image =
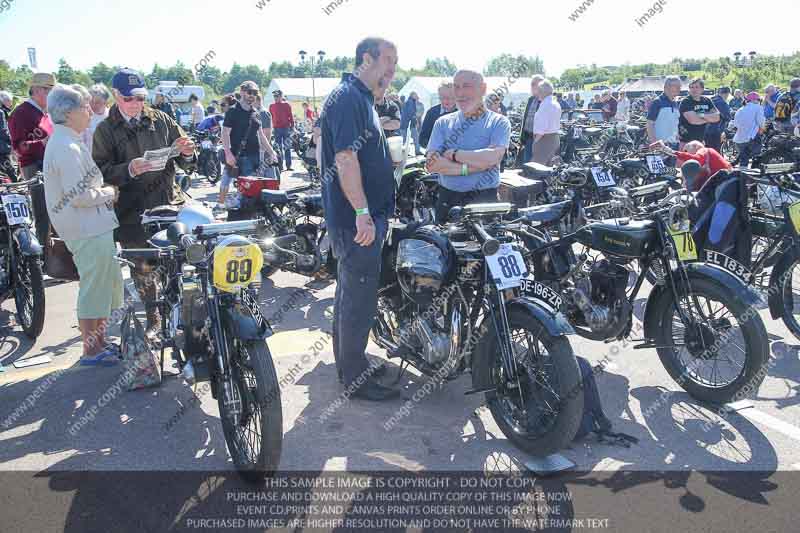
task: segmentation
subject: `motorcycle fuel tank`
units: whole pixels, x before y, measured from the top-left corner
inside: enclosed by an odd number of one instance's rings
[[[579,242],[596,250],[613,255],[623,257],[637,258],[647,255],[655,248],[658,241],[657,228],[654,221],[632,221],[628,219],[610,219],[584,226],[577,232],[576,237]]]

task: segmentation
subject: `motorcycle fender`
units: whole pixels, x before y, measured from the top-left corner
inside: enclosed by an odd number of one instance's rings
[[[769,284],[768,295],[768,302],[770,314],[773,319],[780,319],[784,315],[782,292],[781,288],[783,285],[784,277],[789,274],[788,271],[792,264],[800,258],[800,251],[797,246],[792,246],[784,252],[772,271]]]
[[[233,307],[220,308],[220,315],[223,322],[230,327],[230,329],[238,339],[247,341],[254,340],[263,340],[272,335],[272,330],[266,322],[260,325],[258,320],[251,314]]]
[[[685,264],[686,273],[690,283],[695,280],[708,280],[717,285],[724,291],[733,295],[735,299],[742,301],[747,306],[756,306],[763,303],[761,296],[752,288],[730,273],[718,266],[706,263],[697,262]],[[667,285],[657,285],[651,292],[646,304],[643,322],[646,339],[655,339],[661,325],[656,317],[660,307],[659,300],[667,294],[668,289]],[[672,274],[674,279],[680,279],[680,273],[675,269]]]
[[[31,229],[26,227],[17,227],[13,233],[13,237],[23,255],[28,256],[43,256],[43,248]]]

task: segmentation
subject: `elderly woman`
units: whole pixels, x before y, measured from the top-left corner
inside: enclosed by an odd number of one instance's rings
[[[91,97],[90,102],[92,113],[89,127],[80,135],[88,149],[90,154],[92,150],[92,142],[93,136],[98,124],[108,116],[108,101],[111,96],[109,89],[103,84],[95,84],[88,90]]]
[[[548,80],[543,80],[539,85],[539,89],[542,100],[534,117],[533,161],[545,165],[549,165],[554,157],[559,153],[560,145],[560,122],[562,111],[561,107],[553,95],[554,89],[552,83]]]
[[[123,281],[120,267],[115,258],[116,249],[112,231],[119,226],[113,206],[118,196],[117,188],[103,185],[103,176],[94,162],[88,149],[81,139],[81,134],[89,127],[93,112],[90,106],[91,95],[81,86],[56,85],[48,96],[48,111],[55,126],[46,148],[44,160],[45,194],[49,215],[53,225],[73,255],[80,279],[77,313],[83,341],[82,365],[110,365],[116,362],[118,351],[105,343],[106,322],[112,310],[122,306]]]

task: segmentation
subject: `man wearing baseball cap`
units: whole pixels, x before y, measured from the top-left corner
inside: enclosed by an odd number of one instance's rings
[[[148,248],[148,236],[141,224],[141,216],[144,211],[158,206],[182,204],[186,199],[175,181],[176,164],[190,174],[196,163],[195,145],[170,115],[145,105],[148,94],[142,74],[126,68],[117,72],[112,81],[115,104],[111,107],[108,117],[98,125],[93,138],[92,156],[102,173],[105,183],[119,188],[116,211],[120,226],[115,231],[115,238],[125,248]],[[133,273],[133,279],[146,306],[148,327],[160,327],[159,315],[154,305],[156,285],[148,279],[154,266],[139,260]],[[180,153],[177,157],[169,159],[165,167],[160,170],[144,158],[145,151],[167,148],[176,145]]]
[[[275,140],[278,145],[278,157],[282,164],[285,170],[292,171],[291,142],[291,132],[294,126],[294,120],[291,105],[283,100],[282,91],[277,90],[272,93],[274,98],[274,103],[270,105],[269,109],[273,122],[273,129]]]
[[[751,92],[745,96],[746,105],[736,112],[733,122],[737,130],[733,140],[737,145],[739,153],[739,166],[745,168],[749,165],[751,157],[755,154],[757,146],[756,138],[764,126],[766,120],[763,107],[759,103],[760,98],[757,92]]]
[[[13,148],[17,156],[23,180],[31,179],[37,172],[42,171],[46,144],[53,131],[53,124],[47,112],[47,97],[56,83],[55,75],[48,73],[36,73],[30,78],[29,99],[19,105],[10,115],[8,125]],[[31,189],[32,203],[36,235],[42,245],[47,245],[50,226],[44,196],[44,188],[39,186]]]

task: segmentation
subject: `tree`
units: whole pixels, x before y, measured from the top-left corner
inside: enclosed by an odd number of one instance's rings
[[[543,62],[538,56],[534,57],[521,55],[514,56],[510,54],[502,54],[491,58],[483,74],[489,76],[508,76],[517,75],[521,77],[531,76],[535,74],[545,74]]]
[[[272,76],[256,65],[252,65],[242,66],[235,62],[223,84],[223,92],[228,93],[235,92],[243,82],[249,80],[253,81],[261,87],[266,88],[269,84],[273,76]]]
[[[88,71],[88,75],[94,83],[102,83],[110,87],[115,73],[120,70],[121,67],[116,66],[110,67],[101,62],[95,65]]]
[[[433,76],[440,76],[445,77],[452,76],[457,72],[457,68],[446,56],[441,58],[427,59],[423,69],[426,73],[426,75]]]

